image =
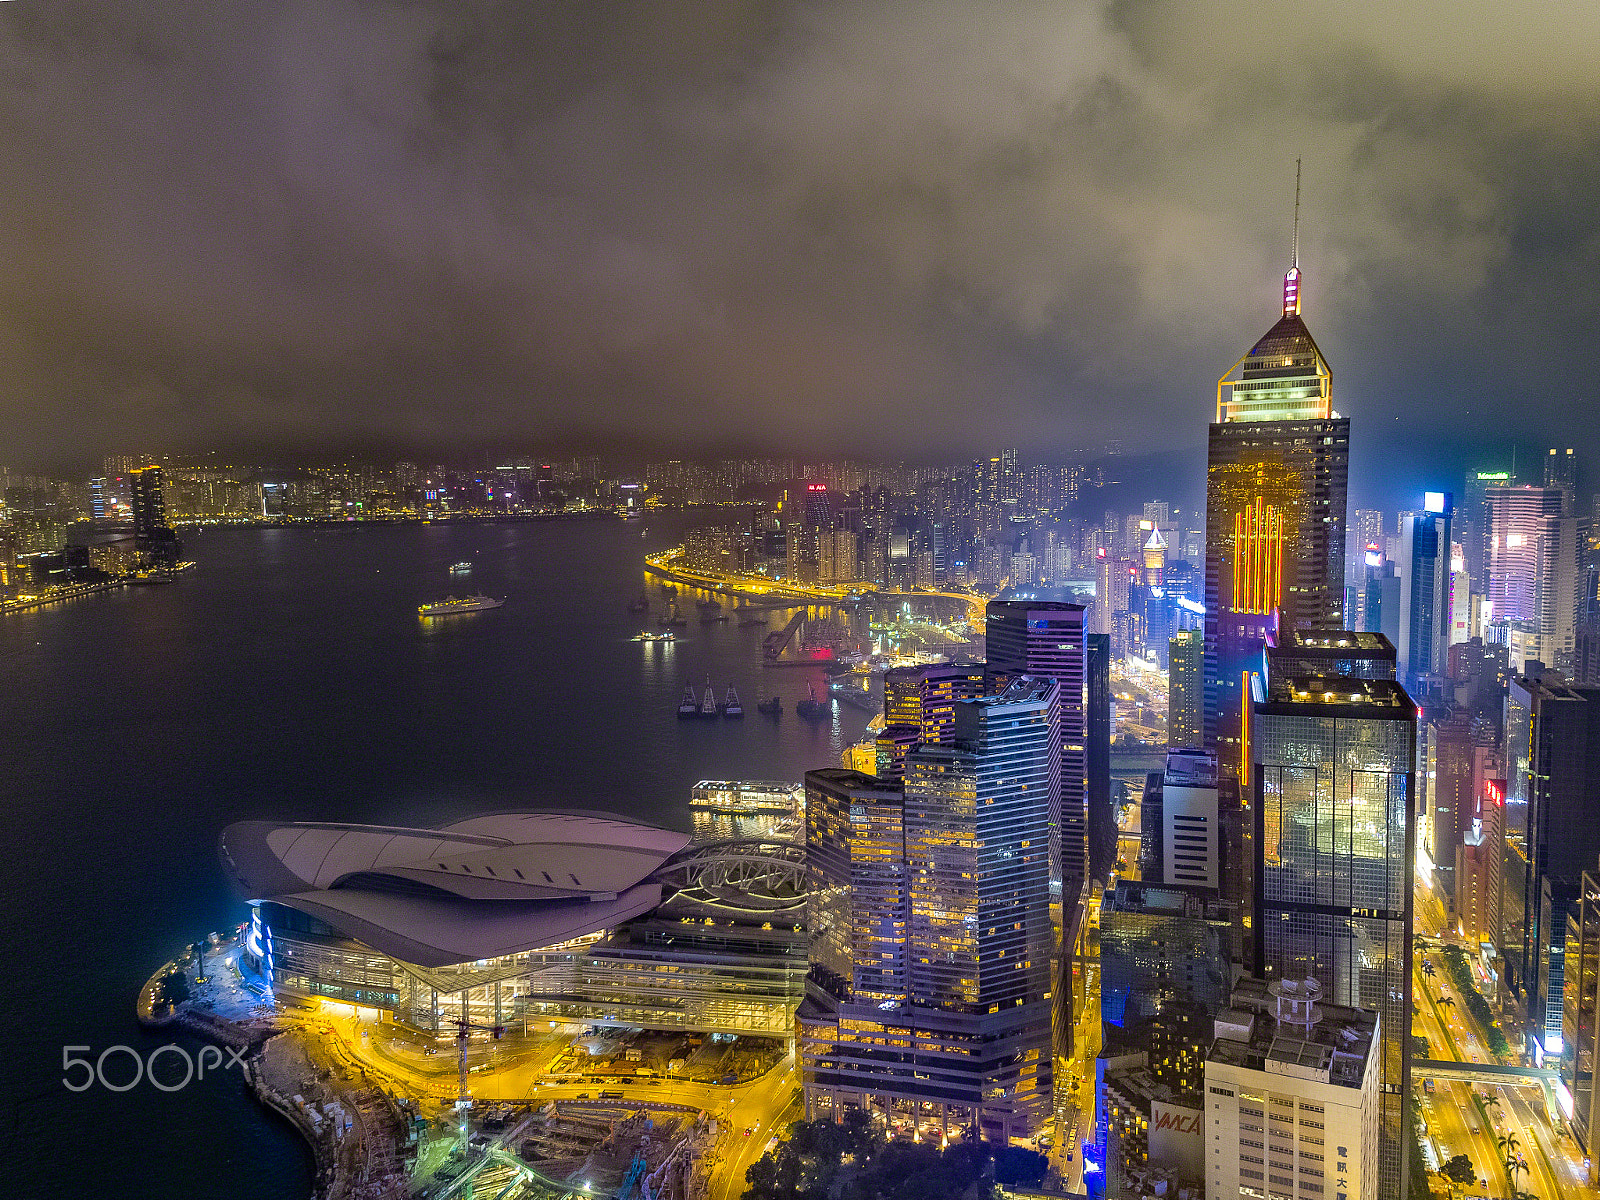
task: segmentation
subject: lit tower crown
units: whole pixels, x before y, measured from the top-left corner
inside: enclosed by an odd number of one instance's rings
[[[1277,323],[1218,381],[1216,422],[1306,420],[1324,420],[1334,416],[1331,405],[1331,370],[1301,318],[1302,273],[1298,265],[1299,170],[1298,165],[1291,269],[1284,276],[1282,314]]]

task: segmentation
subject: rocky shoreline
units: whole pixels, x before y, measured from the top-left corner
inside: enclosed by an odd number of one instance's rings
[[[237,967],[237,944],[223,943],[207,951],[206,967],[213,977],[200,982],[193,956],[166,963],[141,989],[135,1015],[144,1028],[183,1032],[241,1054],[250,1090],[264,1107],[289,1122],[311,1149],[315,1166],[314,1200],[396,1200],[409,1194],[403,1160],[403,1115],[390,1097],[365,1078],[356,1078],[335,1064],[319,1065],[293,1035],[290,1022],[245,987]],[[175,980],[188,995],[170,1004],[165,996]]]

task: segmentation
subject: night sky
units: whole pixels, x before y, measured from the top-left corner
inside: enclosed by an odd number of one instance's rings
[[[1289,254],[1296,156],[1305,158],[1300,240],[1308,322],[1335,370],[1336,408],[1355,418],[1358,461],[1433,460],[1509,436],[1600,451],[1593,406],[1600,272],[1600,4],[1412,4],[720,3],[52,3],[0,5],[0,452],[12,466],[90,461],[101,452],[152,449],[514,444],[768,450],[858,456],[964,456],[1005,443],[1042,455],[1117,438],[1131,452],[1200,447],[1218,378],[1271,323]]]

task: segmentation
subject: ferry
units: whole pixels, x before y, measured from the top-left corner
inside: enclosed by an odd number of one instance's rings
[[[419,616],[426,618],[446,616],[499,608],[504,604],[504,600],[488,597],[480,594],[462,598],[448,597],[442,601],[419,606]]]
[[[654,633],[643,631],[633,637],[631,641],[651,643],[675,641],[675,634],[670,630],[663,633]]]
[[[726,697],[722,707],[723,716],[729,718],[742,719],[744,715],[744,710],[734,686],[730,683],[726,693]]]
[[[452,564],[449,570],[450,574],[455,575],[462,575],[469,574],[472,570],[472,563],[464,561]]]

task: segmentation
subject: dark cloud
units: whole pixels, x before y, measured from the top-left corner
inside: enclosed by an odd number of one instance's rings
[[[1132,449],[1199,443],[1217,377],[1269,323],[1288,248],[1294,157],[1306,157],[1302,236],[1309,321],[1335,366],[1339,402],[1380,454],[1376,431],[1468,443],[1497,437],[1589,438],[1578,400],[1594,393],[1584,356],[1599,311],[1600,9],[1556,3],[1515,24],[1501,5],[1102,4],[424,3],[46,5],[20,0],[0,14],[0,417],[13,461],[57,460],[134,447],[624,438],[917,455],[1010,441],[1040,451],[1118,438]]]

